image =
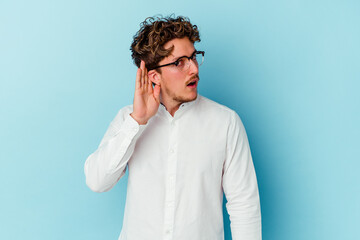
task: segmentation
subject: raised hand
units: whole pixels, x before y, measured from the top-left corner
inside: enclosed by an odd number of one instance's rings
[[[130,115],[140,124],[146,124],[151,117],[155,115],[158,109],[160,102],[160,85],[155,85],[154,89],[151,82],[148,78],[148,72],[145,66],[145,62],[141,60],[140,68],[138,68],[136,77],[135,92],[133,106],[133,111]]]

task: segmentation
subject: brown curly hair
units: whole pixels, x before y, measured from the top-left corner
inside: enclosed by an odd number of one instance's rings
[[[165,49],[164,44],[173,39],[188,37],[191,43],[200,42],[200,38],[198,29],[196,25],[192,25],[187,17],[179,16],[175,18],[171,16],[166,17],[158,16],[146,18],[140,25],[140,30],[134,35],[130,50],[132,51],[132,57],[135,64],[139,67],[141,60],[144,60],[147,69],[151,69],[157,66],[158,63],[172,52],[173,48]],[[160,73],[160,69],[157,69]]]

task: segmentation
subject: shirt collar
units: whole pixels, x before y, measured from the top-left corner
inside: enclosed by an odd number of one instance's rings
[[[188,102],[182,103],[179,108],[179,109],[183,108],[187,108],[191,106],[196,104],[198,102],[199,98],[199,94],[197,94],[197,96],[195,100]]]
[[[179,108],[175,113],[174,118],[176,117],[176,118],[180,117],[183,113],[184,112],[189,109],[193,106],[194,106],[199,102],[200,96],[198,93],[197,96],[195,100],[189,102],[185,102],[181,104]],[[169,112],[166,109],[165,104],[164,106],[161,102],[159,108],[159,110],[158,111],[163,113],[161,114],[165,114],[171,116]]]

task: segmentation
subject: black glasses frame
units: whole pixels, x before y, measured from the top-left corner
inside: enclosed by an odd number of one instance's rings
[[[178,66],[179,62],[179,60],[183,58],[187,58],[189,61],[194,58],[194,56],[197,54],[201,54],[203,58],[204,57],[205,51],[194,51],[194,53],[189,57],[185,56],[179,57],[176,61],[166,64],[154,67],[154,68],[149,69],[149,71],[152,70],[167,66],[172,65]]]

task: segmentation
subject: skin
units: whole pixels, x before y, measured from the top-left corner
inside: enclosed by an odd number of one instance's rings
[[[158,109],[160,102],[164,105],[169,113],[173,116],[182,103],[195,100],[197,96],[197,85],[199,80],[198,67],[191,59],[189,68],[185,71],[180,71],[173,65],[162,67],[160,73],[155,70],[148,71],[145,67],[145,63],[141,61],[140,67],[137,71],[135,89],[133,108],[133,111],[130,115],[140,124],[146,124],[151,117],[155,115]],[[179,38],[171,40],[163,46],[167,49],[175,46],[171,54],[160,61],[158,65],[162,65],[176,61],[179,57],[186,56],[191,56],[195,50],[194,45],[187,37],[179,39]],[[189,88],[188,84],[195,80],[196,82],[195,86]],[[155,87],[151,86],[154,82]]]

